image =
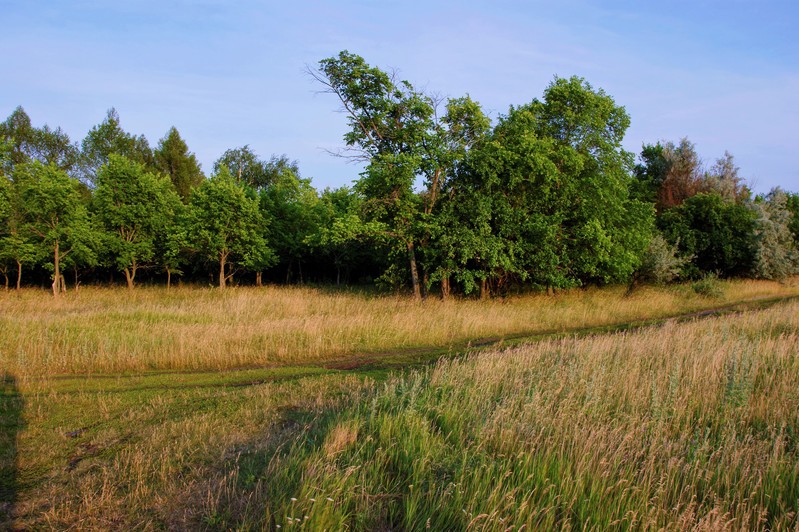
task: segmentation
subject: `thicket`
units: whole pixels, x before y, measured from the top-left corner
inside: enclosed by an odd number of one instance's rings
[[[355,158],[366,165],[353,186],[318,191],[287,155],[262,159],[247,145],[222,153],[208,178],[174,126],[152,149],[147,139],[124,131],[114,109],[77,144],[59,128],[35,127],[20,106],[0,126],[0,273],[6,287],[50,283],[56,295],[71,284],[125,280],[130,289],[139,281],[172,283],[174,276],[212,284],[282,282],[369,284],[411,291],[418,298],[434,292],[488,295],[523,290],[550,290],[591,284],[661,282],[714,275],[781,279],[799,272],[799,195],[778,190],[753,198],[729,152],[707,169],[689,140],[644,145],[638,160],[621,146],[630,119],[623,107],[581,78],[555,78],[539,99],[511,108],[493,124],[470,96],[440,100],[346,52],[323,60],[309,74],[340,102],[350,124],[340,156]]]

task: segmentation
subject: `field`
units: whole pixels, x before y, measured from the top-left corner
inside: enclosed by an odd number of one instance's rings
[[[3,382],[0,409],[0,527],[102,529],[425,529],[526,530],[561,528],[794,529],[799,525],[799,301],[771,301],[799,293],[796,284],[724,282],[724,296],[711,300],[685,286],[644,289],[626,298],[622,288],[579,290],[552,296],[527,296],[498,301],[414,301],[303,288],[138,290],[84,289],[56,301],[37,291],[0,294],[0,359]],[[677,320],[663,319],[710,309],[751,307],[747,311]]]

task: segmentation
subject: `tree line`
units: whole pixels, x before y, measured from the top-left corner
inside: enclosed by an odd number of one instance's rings
[[[364,163],[354,186],[317,191],[287,155],[261,159],[248,145],[227,150],[217,159],[208,178],[174,126],[152,149],[147,139],[124,131],[114,109],[77,144],[59,128],[35,127],[20,106],[0,126],[0,271],[6,286],[48,282],[56,296],[65,290],[67,273],[74,283],[123,278],[130,289],[139,281],[172,283],[173,276],[225,286],[232,281],[261,284],[265,278],[272,282],[368,283],[411,291],[416,296],[479,293],[481,297],[521,290],[552,290],[592,284],[663,282],[712,275],[782,279],[799,272],[799,195],[779,190],[753,197],[729,152],[707,168],[688,139],[645,145],[637,159],[621,146],[631,118],[610,96],[578,77],[554,79],[538,100],[512,107],[494,123],[469,96],[444,99],[416,89],[411,83],[366,63],[363,57],[344,51],[307,72],[338,101],[349,125],[340,155]]]

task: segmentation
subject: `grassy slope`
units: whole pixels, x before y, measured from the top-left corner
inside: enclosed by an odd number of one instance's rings
[[[12,501],[17,526],[94,527],[271,526],[297,518],[314,528],[345,524],[357,527],[446,525],[498,529],[506,524],[553,525],[663,524],[757,526],[758,516],[771,525],[795,526],[799,495],[796,445],[799,368],[796,357],[799,306],[792,304],[749,315],[596,338],[551,340],[540,345],[448,363],[376,384],[367,374],[331,371],[315,366],[278,367],[219,373],[166,373],[85,379],[72,377],[40,381],[29,375],[14,380],[8,371],[0,411],[4,439],[0,445],[6,501]],[[11,506],[0,503],[0,524]],[[177,294],[185,307],[189,296]]]

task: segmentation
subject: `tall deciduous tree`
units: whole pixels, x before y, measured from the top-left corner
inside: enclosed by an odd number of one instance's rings
[[[101,167],[107,163],[110,155],[115,154],[124,156],[130,160],[144,165],[149,169],[154,168],[154,160],[153,153],[146,138],[142,134],[138,137],[126,132],[121,128],[119,116],[115,108],[110,108],[103,122],[93,127],[82,141],[81,148],[81,177],[88,183],[92,183]]]
[[[226,150],[214,164],[214,172],[218,174],[222,167],[226,167],[234,178],[241,183],[257,190],[268,186],[272,177],[265,161],[261,160],[253,150],[247,145],[246,146]]]
[[[53,294],[56,296],[66,288],[62,273],[62,262],[72,255],[79,255],[87,262],[93,262],[95,255],[93,248],[96,244],[96,236],[92,229],[86,207],[83,202],[80,183],[52,164],[48,165],[36,161],[18,166],[14,173],[14,179],[20,186],[20,199],[24,216],[24,229],[33,239],[44,255],[50,257],[45,264],[53,273]]]
[[[21,285],[24,265],[35,263],[38,257],[37,248],[33,241],[31,236],[25,229],[25,216],[24,207],[20,195],[21,181],[12,181],[4,176],[0,175],[0,271],[4,275],[6,289],[8,285],[11,268],[16,268],[16,287],[19,291]]]
[[[456,262],[465,270],[458,275],[471,286],[479,278],[483,292],[489,283],[497,287],[514,279],[554,288],[592,282],[611,282],[626,280],[638,265],[650,238],[653,214],[652,207],[629,196],[631,156],[622,149],[621,142],[629,121],[625,111],[601,90],[597,91],[579,78],[555,80],[545,92],[543,100],[511,109],[507,116],[502,117],[489,138],[471,153],[456,182],[461,189],[453,212],[460,221],[460,230],[452,232],[463,243]]]
[[[53,164],[60,168],[69,172],[75,168],[79,157],[79,150],[70,140],[67,134],[59,128],[51,129],[47,124],[38,129],[32,125],[30,118],[21,106],[16,108],[6,120],[0,124],[0,142],[5,141],[7,148],[7,156],[5,162],[8,172],[16,165],[35,160],[39,161],[45,164]]]
[[[226,167],[222,167],[221,171],[202,183],[191,196],[186,218],[187,242],[196,252],[219,264],[219,288],[225,288],[227,281],[232,277],[235,265],[257,268],[263,267],[270,257],[272,253],[263,236],[263,229],[266,223],[260,213],[257,199],[248,196],[243,189],[230,174]]]
[[[189,152],[187,144],[181,137],[176,128],[172,127],[160,141],[154,152],[155,165],[157,169],[169,176],[177,192],[186,203],[191,191],[202,183],[204,177],[199,164],[194,154]]]
[[[259,199],[262,215],[267,223],[265,236],[277,256],[278,264],[286,270],[286,282],[290,281],[295,265],[302,283],[302,258],[310,250],[306,240],[316,229],[318,196],[309,179],[301,177],[296,163],[284,157],[273,157],[263,165],[268,180],[259,189]]]
[[[445,120],[436,115],[439,101],[415,89],[408,81],[398,81],[382,70],[369,66],[360,56],[344,51],[335,56],[320,61],[319,70],[311,73],[328,91],[338,96],[351,128],[344,137],[347,147],[342,154],[368,163],[355,188],[365,197],[364,207],[370,220],[384,224],[384,235],[406,254],[414,296],[420,299],[423,287],[417,259],[418,247],[429,242],[432,229],[430,217],[445,185],[447,175],[473,130],[480,129],[482,114],[476,104],[467,98],[450,101]],[[419,195],[416,190],[418,183],[425,189]]]
[[[155,262],[156,241],[173,222],[180,200],[168,177],[148,172],[143,165],[116,154],[110,154],[108,163],[102,166],[97,175],[94,197],[94,213],[96,222],[104,232],[106,249],[111,255],[115,266],[124,273],[128,288],[133,288],[137,272],[142,267]]]

